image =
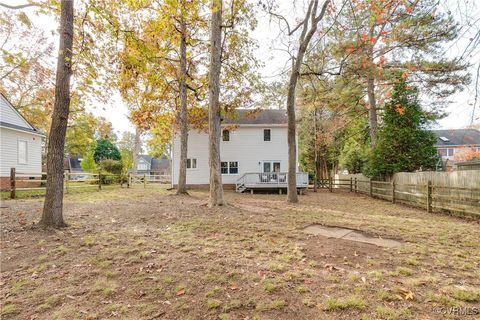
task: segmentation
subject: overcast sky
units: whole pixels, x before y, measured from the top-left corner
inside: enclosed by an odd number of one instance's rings
[[[288,55],[280,50],[274,50],[280,46],[275,40],[278,34],[276,23],[270,23],[268,17],[261,13],[258,18],[259,22],[257,29],[252,33],[252,37],[258,41],[259,47],[257,54],[265,65],[260,71],[266,81],[274,80],[283,69],[288,60]],[[474,83],[473,83],[462,92],[450,97],[451,102],[446,110],[449,115],[445,118],[439,121],[438,128],[462,128],[470,124],[474,100]],[[120,96],[116,95],[108,105],[89,106],[88,109],[98,116],[103,116],[112,122],[115,130],[119,133],[126,130],[134,131],[133,127],[127,117],[127,108],[122,102]],[[40,16],[35,16],[30,12],[29,16],[37,27],[44,29],[47,33],[51,35],[53,41],[57,44],[58,42],[57,36],[50,33],[57,28],[56,22],[49,18]],[[471,32],[463,35],[462,39],[449,47],[446,54],[451,57],[459,55],[464,49],[469,38],[473,36]],[[284,1],[279,1],[283,10],[291,15],[293,21],[296,10],[298,12],[303,8],[295,8],[291,7],[292,0],[286,0]],[[476,50],[476,56],[469,57],[470,62],[478,65],[480,61],[480,55],[479,50]],[[473,5],[470,14],[474,17],[480,17],[480,11],[477,6]],[[1,1],[13,5],[17,5],[26,2],[19,0],[0,0]],[[477,102],[477,110],[475,118],[477,123],[480,121],[480,108]],[[453,10],[455,16],[460,20],[465,18],[458,13]],[[457,3],[453,0],[447,0],[448,2]],[[473,74],[475,68],[470,68]]]

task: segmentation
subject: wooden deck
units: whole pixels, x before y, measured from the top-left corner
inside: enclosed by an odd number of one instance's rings
[[[283,189],[287,189],[288,183],[288,174],[285,172],[272,172],[268,173],[245,173],[237,180],[235,188],[236,192],[242,193],[247,191],[254,192],[254,190],[277,190],[281,193]],[[297,189],[304,189],[308,187],[308,173],[300,172],[296,174]]]

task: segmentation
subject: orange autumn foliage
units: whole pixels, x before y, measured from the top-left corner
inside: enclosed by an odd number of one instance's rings
[[[459,161],[469,161],[477,159],[480,159],[480,151],[475,148],[471,147],[464,147],[463,150],[455,152],[453,158],[453,159]]]

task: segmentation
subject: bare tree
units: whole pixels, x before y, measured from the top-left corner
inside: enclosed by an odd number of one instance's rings
[[[63,217],[63,178],[64,170],[63,166],[65,137],[67,127],[70,103],[70,80],[72,72],[73,21],[74,23],[73,6],[74,0],[61,0],[61,6],[60,29],[60,43],[57,64],[55,91],[55,99],[50,132],[47,156],[47,177],[46,192],[43,213],[40,224],[46,227],[50,226],[59,228],[66,226]]]
[[[287,28],[288,36],[292,36],[295,32],[300,31],[300,35],[298,41],[298,48],[295,55],[292,55],[292,67],[289,80],[287,98],[288,132],[288,182],[287,201],[294,203],[298,201],[296,177],[297,161],[296,123],[295,110],[296,90],[298,81],[301,75],[301,69],[305,54],[312,38],[316,32],[319,23],[323,18],[330,0],[325,1],[321,8],[319,8],[319,0],[309,0],[308,7],[305,16],[299,24],[291,29],[286,18],[270,11],[270,14],[287,24]]]
[[[209,158],[210,176],[209,180],[210,184],[210,207],[224,205],[224,199],[221,173],[220,152],[221,120],[219,99],[221,64],[221,55],[222,45],[221,41],[222,13],[222,0],[211,0],[211,11],[212,15],[211,22],[210,49],[209,89],[208,87],[209,95]]]

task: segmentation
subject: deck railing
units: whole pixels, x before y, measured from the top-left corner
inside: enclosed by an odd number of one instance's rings
[[[246,173],[241,176],[236,182],[236,191],[243,191],[242,188],[255,188],[253,187],[266,188],[270,187],[274,188],[283,187],[287,187],[288,181],[288,173],[284,172],[267,172],[263,173],[257,172],[259,173]],[[296,180],[297,188],[304,188],[308,187],[308,173],[298,172],[296,175]]]

